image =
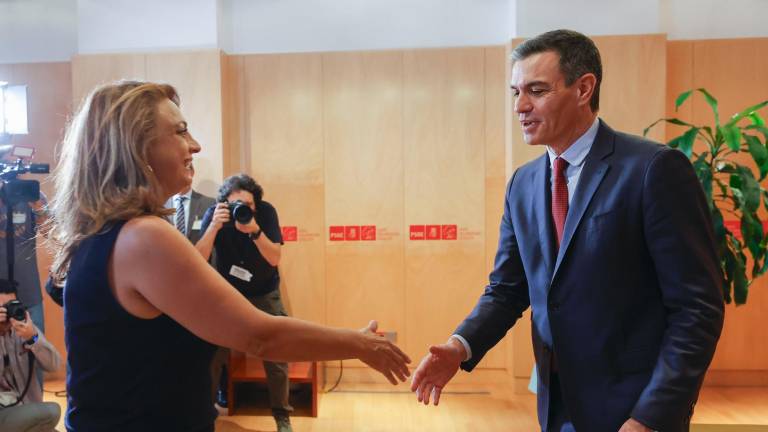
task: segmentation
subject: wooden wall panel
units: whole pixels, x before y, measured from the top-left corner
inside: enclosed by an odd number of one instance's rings
[[[733,114],[748,106],[768,98],[768,39],[758,39],[692,41],[693,88],[704,87],[719,100],[721,122],[726,121]],[[729,304],[726,309],[726,320],[712,368],[714,370],[757,370],[768,371],[768,332],[765,325],[760,324],[768,314],[768,279],[764,276],[751,286],[747,305],[738,307]],[[697,98],[691,106],[691,117],[695,124],[711,124],[714,119],[708,106]],[[768,116],[768,108],[760,111],[764,118]],[[744,163],[749,162],[749,156],[740,160]],[[669,98],[677,96],[670,93]]]
[[[493,268],[496,253],[498,245],[500,221],[503,213],[505,189],[508,178],[506,174],[505,157],[510,119],[507,114],[508,104],[510,100],[508,47],[485,47],[484,93],[485,127],[485,277],[482,284],[487,284],[487,276]],[[494,349],[489,358],[488,367],[509,368],[511,365],[512,355],[510,339],[514,334],[510,332]],[[477,290],[478,298],[481,292]]]
[[[34,163],[49,163],[52,169],[56,166],[55,152],[61,142],[66,124],[71,115],[72,99],[71,67],[69,62],[51,63],[9,64],[0,65],[0,81],[6,81],[11,85],[27,85],[28,135],[14,135],[10,143],[35,148]],[[45,317],[46,336],[62,355],[66,355],[64,340],[63,313],[61,307],[52,302],[43,291],[43,305]],[[37,258],[42,288],[47,278],[51,257],[43,240],[37,240]],[[28,175],[27,178],[41,181],[41,188],[50,198],[53,193],[53,186],[46,175]],[[52,375],[58,378],[63,378],[65,371],[63,367]]]
[[[282,226],[296,226],[299,232],[298,241],[285,244],[280,267],[284,300],[293,316],[322,323],[326,322],[325,270],[324,181],[322,78],[321,56],[317,54],[295,55],[249,55],[244,57],[244,77],[246,100],[246,141],[251,157],[250,172],[265,188],[265,199],[274,204],[278,212]]]
[[[75,107],[77,108],[85,97],[98,85],[122,79],[146,79],[146,57],[141,54],[103,54],[99,55],[77,55],[72,58],[72,93]]]
[[[248,171],[250,166],[250,147],[244,144],[246,134],[245,130],[246,122],[245,98],[244,91],[245,86],[244,67],[244,56],[221,54],[221,77],[222,99],[222,144],[223,176],[227,177],[236,173]]]
[[[644,128],[665,114],[666,92],[666,35],[634,35],[632,36],[602,36],[593,38],[600,51],[603,65],[603,82],[601,87],[600,108],[599,114],[613,129],[640,136]],[[649,134],[649,138],[659,141],[664,140],[664,125],[660,124]]]
[[[222,101],[220,52],[216,50],[190,52],[146,54],[146,79],[150,81],[169,83],[177,89],[181,99],[181,110],[188,123],[191,134],[202,146],[201,152],[195,156],[195,177],[193,185],[198,192],[214,197],[223,176],[222,141]]]
[[[326,226],[375,226],[379,234],[375,241],[329,241],[326,231],[326,256],[327,316],[329,325],[357,328],[366,325],[370,319],[378,319],[381,330],[397,331],[401,343],[407,340],[404,305],[406,300],[403,265],[403,126],[403,94],[402,79],[403,57],[402,52],[384,52],[323,54],[323,100],[325,159],[325,204]],[[381,235],[384,231],[398,236]]]
[[[484,88],[484,52],[482,48],[406,51],[404,60],[405,225],[456,224],[459,230],[458,241],[406,241],[405,253],[406,291],[406,326],[419,331],[410,333],[406,349],[412,353],[424,353],[430,344],[443,342],[470,310],[480,294],[486,281],[485,246],[485,155]],[[484,365],[500,365],[503,356],[497,352],[486,357]]]

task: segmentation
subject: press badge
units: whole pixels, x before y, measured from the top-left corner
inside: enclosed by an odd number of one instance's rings
[[[12,220],[13,224],[24,224],[26,221],[26,217],[27,217],[25,212],[13,212]]]
[[[253,275],[247,270],[236,265],[232,265],[232,266],[229,272],[230,275],[242,280],[246,282],[250,282]]]
[[[194,231],[198,231],[201,229],[202,225],[202,221],[201,219],[197,219],[193,221],[191,230],[192,229]]]

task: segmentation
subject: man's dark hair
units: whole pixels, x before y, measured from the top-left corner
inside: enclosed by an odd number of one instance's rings
[[[4,283],[0,283],[0,294],[17,294],[17,288],[10,285],[11,284]]]
[[[559,63],[560,69],[564,76],[566,85],[569,86],[586,73],[593,73],[596,78],[595,88],[590,101],[590,106],[593,112],[597,112],[599,107],[599,92],[602,79],[602,69],[600,53],[592,40],[579,32],[561,29],[547,32],[526,40],[516,47],[512,52],[511,56],[514,61],[522,60],[534,54],[550,51],[559,54]]]
[[[244,173],[240,173],[226,178],[218,191],[218,196],[217,198],[219,202],[225,202],[230,194],[236,191],[246,191],[252,193],[254,200],[254,204],[258,204],[262,200],[263,194],[263,188],[251,177]]]

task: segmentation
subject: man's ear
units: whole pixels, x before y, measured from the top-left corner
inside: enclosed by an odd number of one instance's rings
[[[589,105],[592,97],[594,93],[597,80],[595,75],[591,73],[587,73],[578,78],[577,81],[573,84],[577,86],[578,102],[578,106],[585,105]]]

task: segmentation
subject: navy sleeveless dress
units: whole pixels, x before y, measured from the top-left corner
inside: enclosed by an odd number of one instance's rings
[[[128,313],[117,301],[109,287],[108,278],[108,262],[118,234],[126,222],[122,221],[105,228],[104,232],[84,240],[72,258],[64,292],[65,339],[68,352],[68,371],[67,380],[68,402],[66,425],[69,432],[176,431],[213,431],[216,412],[213,406],[209,368],[215,347],[202,340],[165,315],[152,319],[140,319]],[[179,287],[179,295],[184,295],[183,287]]]

